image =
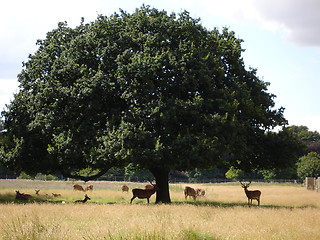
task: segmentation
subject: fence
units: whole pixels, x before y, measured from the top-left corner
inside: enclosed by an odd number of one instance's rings
[[[306,177],[305,183],[307,191],[308,190],[317,190],[315,191],[319,192],[320,186],[320,177],[316,178],[312,177]]]

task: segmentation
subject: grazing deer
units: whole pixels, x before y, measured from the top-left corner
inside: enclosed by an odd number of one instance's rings
[[[85,191],[83,187],[82,186],[78,184],[74,184],[73,186],[73,190],[84,191]]]
[[[61,194],[52,193],[53,197],[61,197]]]
[[[93,188],[93,184],[88,184],[87,186],[86,184],[85,191],[87,191],[91,190],[92,192]]]
[[[150,182],[152,184],[153,188],[151,189],[138,189],[136,188],[132,190],[133,196],[131,199],[130,204],[132,204],[132,202],[137,196],[140,199],[144,199],[146,198],[149,205],[149,199],[155,192],[160,190],[157,186],[156,184],[153,184]]]
[[[196,190],[193,188],[186,186],[184,190],[185,197],[186,201],[188,196],[194,197],[192,198],[195,200],[196,200],[197,194]]]
[[[83,198],[83,200],[76,200],[75,203],[84,203],[88,201],[86,200],[90,200],[92,199],[88,197],[86,193],[84,200]]]
[[[122,192],[126,192],[124,191],[128,192],[129,191],[129,187],[126,185],[122,185],[121,190],[122,188]]]
[[[200,188],[196,189],[197,196],[202,197],[206,196],[205,195],[205,190],[203,189],[198,189]]]
[[[28,200],[33,197],[29,194],[20,193],[18,189],[16,192],[16,198],[14,199],[21,200]]]
[[[251,201],[251,206],[252,204],[252,200],[254,199],[258,201],[258,206],[260,205],[260,201],[261,191],[257,190],[249,191],[247,188],[250,186],[251,182],[250,180],[248,184],[244,184],[240,181],[241,184],[244,189],[246,195],[248,199],[248,206],[250,206],[250,199]]]

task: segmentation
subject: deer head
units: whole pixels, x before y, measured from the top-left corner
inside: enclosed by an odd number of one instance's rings
[[[152,183],[152,182],[148,177],[148,180],[152,186],[153,186],[155,191],[159,191],[160,190],[158,186],[157,185]]]
[[[250,185],[251,183],[251,179],[248,184],[245,184],[240,181],[241,186],[246,190]]]

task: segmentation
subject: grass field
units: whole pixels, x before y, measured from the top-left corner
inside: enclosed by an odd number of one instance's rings
[[[185,200],[183,190],[186,184],[170,184],[170,193],[172,204],[154,204],[155,196],[150,199],[151,204],[147,205],[145,200],[134,199],[132,206],[129,203],[132,196],[131,190],[127,194],[121,191],[122,182],[93,182],[95,190],[86,193],[91,199],[85,204],[73,204],[76,199],[83,199],[85,193],[72,191],[73,182],[55,181],[7,180],[0,180],[0,239],[7,239],[269,239],[320,239],[320,193],[313,191],[308,191],[300,185],[288,184],[260,184],[252,183],[249,190],[259,189],[262,193],[261,198],[261,206],[257,208],[255,200],[253,207],[247,207],[247,199],[243,190],[239,184],[187,184],[193,187],[200,187],[206,190],[206,197],[199,199],[195,202],[191,199]],[[30,194],[34,197],[27,202],[14,200],[15,196],[15,190]],[[126,183],[130,188],[143,187],[143,183]],[[52,193],[60,193],[61,197],[56,198],[44,196]],[[41,196],[36,196],[34,189],[40,189]]]

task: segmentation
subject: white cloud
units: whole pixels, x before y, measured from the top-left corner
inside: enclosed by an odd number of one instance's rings
[[[266,29],[274,31],[278,30],[282,30],[286,32],[287,40],[295,44],[300,46],[315,47],[320,48],[320,30],[319,26],[320,18],[320,0],[241,0],[226,0],[222,1],[218,0],[200,0],[201,3],[206,10],[218,16],[235,21],[250,21],[255,23]]]

